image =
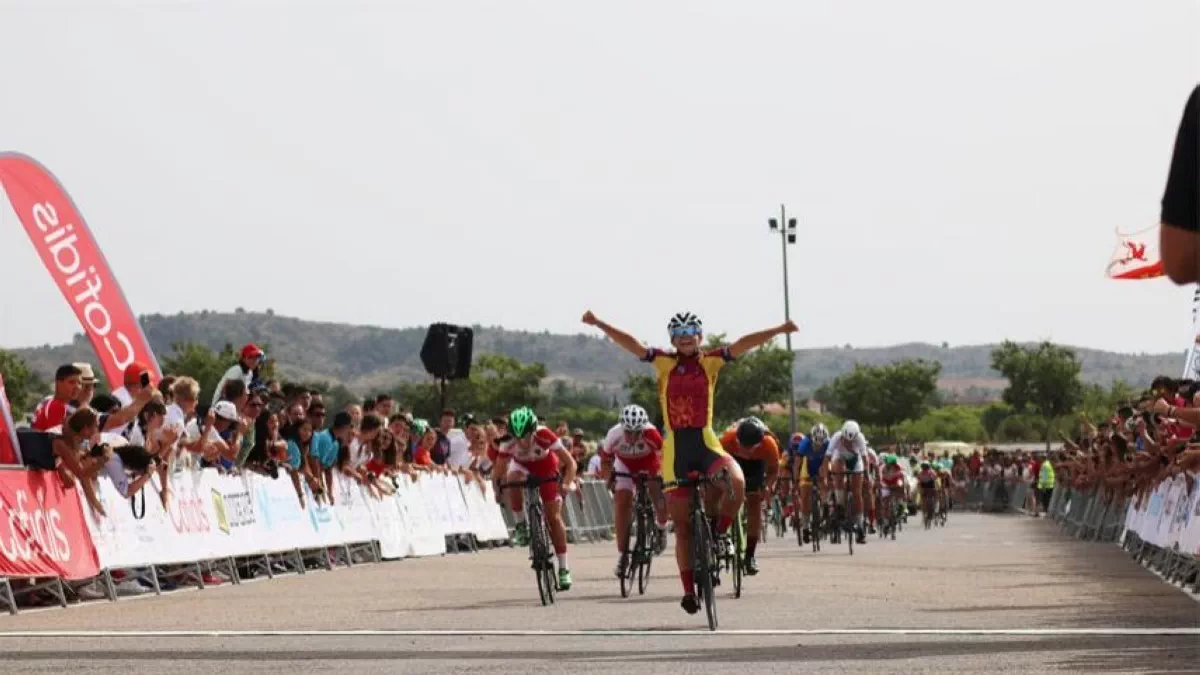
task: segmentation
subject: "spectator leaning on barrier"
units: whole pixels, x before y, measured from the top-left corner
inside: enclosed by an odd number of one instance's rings
[[[92,479],[108,460],[111,449],[104,445],[93,446],[93,440],[100,434],[99,415],[91,408],[83,408],[72,413],[62,426],[62,434],[52,440],[53,452],[56,458],[56,467],[64,487],[69,489],[74,487],[77,479],[83,488],[86,500],[96,514],[103,516],[107,515],[98,498]]]
[[[265,353],[256,345],[252,343],[244,346],[241,351],[239,362],[228,369],[217,383],[214,393],[213,404],[221,399],[221,393],[228,382],[233,381],[242,381],[248,391],[257,376],[257,372],[265,361]]]
[[[61,426],[74,410],[71,403],[78,398],[81,388],[81,371],[75,364],[65,364],[56,369],[53,395],[44,398],[35,409],[32,428],[36,430],[45,431]]]

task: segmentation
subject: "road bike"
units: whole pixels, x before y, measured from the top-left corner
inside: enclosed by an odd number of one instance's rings
[[[665,488],[675,487],[692,488],[689,500],[689,509],[692,533],[691,544],[691,556],[696,598],[704,605],[710,630],[716,631],[718,624],[717,606],[713,590],[714,586],[719,584],[720,562],[721,553],[718,549],[703,504],[702,491],[703,487],[715,484],[716,480],[693,472],[686,478],[664,485]],[[731,490],[730,481],[727,472],[723,472],[720,479],[724,484],[726,491]]]
[[[525,520],[529,529],[529,544],[531,565],[536,577],[539,595],[543,606],[554,603],[557,586],[553,549],[545,516],[545,509],[540,490],[542,484],[560,481],[560,476],[539,478],[529,474],[524,481],[500,482],[500,490],[516,488],[523,488]]]
[[[654,510],[649,491],[649,483],[656,481],[661,482],[662,478],[644,473],[634,475],[615,471],[613,476],[633,479],[635,486],[635,496],[631,526],[627,533],[625,548],[630,560],[620,581],[621,597],[629,597],[636,579],[639,596],[644,594],[649,581],[653,557],[656,553],[660,534],[656,524]],[[629,548],[630,540],[633,539],[633,547]]]

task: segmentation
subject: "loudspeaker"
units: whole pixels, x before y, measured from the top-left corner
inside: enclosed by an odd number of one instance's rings
[[[468,327],[462,327],[444,323],[438,323],[430,326],[423,344],[420,354],[423,365],[428,373],[440,379],[465,379],[469,377],[472,358],[473,330]]]

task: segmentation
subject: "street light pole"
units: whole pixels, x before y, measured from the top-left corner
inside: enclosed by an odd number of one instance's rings
[[[773,218],[769,219],[769,226],[772,232],[778,231],[781,241],[785,321],[790,321],[790,301],[787,248],[789,244],[795,244],[797,223],[796,218],[788,219],[786,213],[786,206],[781,204],[779,221]],[[789,383],[790,399],[789,404],[790,422],[789,443],[791,437],[796,431],[796,399],[793,367],[789,372]],[[787,333],[785,337],[787,351],[793,356],[791,334]]]

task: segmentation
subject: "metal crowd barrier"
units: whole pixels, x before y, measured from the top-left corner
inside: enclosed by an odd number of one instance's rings
[[[1113,543],[1118,542],[1140,564],[1161,574],[1167,582],[1183,587],[1190,583],[1193,592],[1200,593],[1200,558],[1179,550],[1177,545],[1171,548],[1158,547],[1145,541],[1133,530],[1125,531],[1125,521],[1128,502],[1104,486],[1091,490],[1079,490],[1060,484],[1054,489],[1048,511],[1049,517],[1058,522],[1065,533],[1083,540]]]

